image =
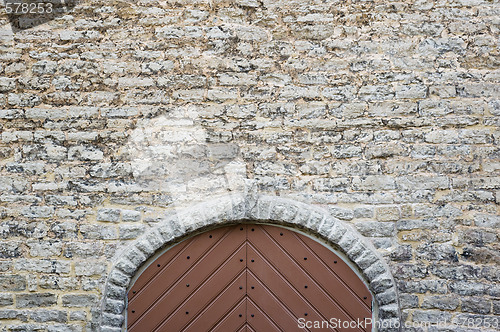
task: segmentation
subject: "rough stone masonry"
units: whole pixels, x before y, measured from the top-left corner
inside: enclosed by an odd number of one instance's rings
[[[425,0],[403,1],[359,0],[332,1],[308,0],[164,0],[115,1],[83,0],[70,11],[36,27],[13,32],[6,14],[1,15],[0,41],[0,331],[98,331],[107,276],[126,246],[179,210],[224,194],[252,190],[264,195],[283,197],[327,210],[331,216],[351,226],[375,248],[389,266],[397,286],[403,331],[499,331],[500,321],[500,4],[499,0]]]

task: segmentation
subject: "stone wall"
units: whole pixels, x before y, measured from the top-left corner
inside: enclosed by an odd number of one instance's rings
[[[107,276],[128,245],[186,207],[233,192],[255,191],[270,196],[280,196],[326,209],[331,216],[350,225],[375,246],[390,268],[398,288],[401,317],[405,323],[441,323],[428,328],[408,327],[404,331],[495,331],[500,323],[500,32],[500,4],[498,0],[393,1],[241,0],[230,1],[180,0],[106,1],[82,0],[73,10],[39,26],[13,33],[6,16],[1,16],[0,49],[0,331],[96,331]]]

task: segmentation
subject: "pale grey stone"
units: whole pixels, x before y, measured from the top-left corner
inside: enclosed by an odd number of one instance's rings
[[[57,301],[56,295],[51,293],[36,293],[32,294],[16,294],[16,308],[30,308],[47,307],[55,305]]]
[[[105,274],[107,270],[107,263],[105,262],[94,260],[81,260],[74,263],[74,268],[76,276],[101,276]]]
[[[95,304],[98,299],[96,295],[92,294],[70,294],[66,295],[62,295],[62,306],[65,307],[87,307],[92,305]]]
[[[61,322],[59,323],[67,322],[67,314],[69,314],[65,311],[59,310],[38,310],[31,313],[30,314],[30,319],[34,320],[36,322]]]
[[[0,291],[4,292],[15,291],[20,291],[25,290],[27,285],[26,276],[18,275],[0,275]]]

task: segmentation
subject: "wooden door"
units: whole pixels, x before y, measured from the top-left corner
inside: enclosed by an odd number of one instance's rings
[[[308,330],[359,331],[371,331],[371,308],[372,296],[365,285],[346,263],[326,247],[304,235],[280,227],[256,224],[243,224],[213,230],[196,236],[180,243],[159,257],[141,274],[128,293],[127,324],[128,332],[215,331],[304,331]]]

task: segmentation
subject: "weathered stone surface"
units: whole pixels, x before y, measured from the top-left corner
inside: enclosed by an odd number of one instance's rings
[[[3,307],[12,305],[14,303],[14,299],[12,294],[1,294],[0,297],[0,307]]]
[[[379,207],[381,208],[377,208],[375,212],[376,212],[377,220],[382,221],[396,221],[400,219],[400,209],[397,207]]]
[[[469,296],[473,296],[481,294],[487,294],[487,290],[489,289],[490,285],[485,283],[475,282],[461,281],[457,281],[459,282],[454,282],[450,283],[449,287],[450,291],[456,294],[460,295]]]
[[[55,305],[57,301],[56,295],[52,293],[41,293],[37,294],[22,294],[16,295],[16,308],[28,308],[47,307]]]
[[[455,310],[460,304],[460,302],[458,298],[451,296],[426,296],[423,301],[421,307],[421,308],[428,309],[453,310]]]
[[[394,223],[382,223],[374,221],[370,222],[368,221],[364,221],[356,224],[355,226],[358,231],[363,235],[369,237],[389,237],[393,236],[394,231],[395,227]]]
[[[41,289],[50,289],[66,291],[77,290],[80,284],[78,279],[73,277],[62,277],[55,275],[44,275],[40,277],[38,283]]]
[[[119,209],[100,209],[97,214],[97,221],[117,222],[118,222],[120,218],[121,210]]]
[[[54,332],[66,332],[64,331],[73,332],[83,332],[84,328],[80,325],[72,324],[64,323],[66,324],[59,324],[51,325],[47,326],[47,331]]]
[[[56,241],[28,241],[27,246],[28,244],[30,255],[33,257],[41,257],[60,256],[62,250],[62,246],[63,246],[62,242]]]
[[[395,261],[408,261],[412,259],[413,255],[412,249],[411,245],[398,245],[390,254],[391,259]]]
[[[0,319],[8,320],[12,320],[14,319],[20,321],[26,322],[28,319],[28,315],[26,311],[22,310],[17,310],[7,309],[5,310],[0,310]]]
[[[433,310],[417,310],[413,312],[413,321],[416,322],[437,323],[442,322],[446,322],[444,321],[450,322],[452,317],[451,313],[445,311]]]
[[[419,299],[417,295],[409,294],[400,294],[400,297],[399,295],[401,309],[415,308],[418,307],[419,303]]]
[[[21,243],[16,241],[17,242],[6,242],[0,243],[0,258],[6,259],[7,258],[11,258],[20,257],[21,255]]]
[[[87,307],[97,303],[98,297],[95,295],[89,295],[85,294],[77,295],[70,294],[66,295],[62,295],[62,303],[63,307]]]
[[[129,225],[130,224],[119,225],[119,233],[120,239],[134,239],[139,237],[143,233],[145,229],[145,225],[135,225],[137,224]]]
[[[400,279],[422,278],[428,275],[428,270],[426,266],[419,265],[407,263],[403,263],[405,264],[398,264],[393,267],[393,274],[394,274],[396,278]]]
[[[62,323],[67,321],[67,313],[66,311],[58,310],[38,310],[31,313],[30,314],[30,319],[34,320],[36,322],[58,322]]]
[[[81,260],[75,263],[74,268],[76,276],[102,276],[106,274],[108,264],[105,262],[94,260]]]
[[[453,318],[445,327],[433,326],[428,331],[467,331],[456,319],[498,316],[500,216],[500,122],[497,2],[493,1],[401,2],[388,4],[382,0],[341,2],[240,0],[233,2],[182,1],[118,3],[90,0],[73,8],[70,15],[13,34],[5,23],[0,62],[0,292],[2,328],[14,331],[95,331],[102,322],[108,331],[119,331],[124,316],[110,314],[100,322],[95,309],[107,292],[112,300],[122,300],[132,276],[156,251],[203,227],[246,220],[283,223],[320,236],[349,257],[360,270],[382,303],[392,283],[385,262],[396,279],[404,321],[412,322]],[[381,316],[390,321],[398,312],[394,306],[380,305]],[[190,211],[197,203],[219,198],[227,202],[211,203]],[[28,309],[10,310],[18,304],[18,296]],[[226,198],[237,192],[245,200]],[[282,204],[285,197],[295,200],[292,205]]]
[[[87,319],[87,313],[84,311],[71,311],[69,315],[69,320],[72,321],[86,321]]]
[[[472,297],[470,298],[466,298],[462,299],[461,303],[461,307],[463,312],[468,312],[478,314],[489,314],[491,311],[491,301],[488,299],[480,298],[476,297]]]
[[[43,273],[51,273],[66,274],[70,272],[70,262],[66,261],[55,260],[43,259],[21,259],[16,261],[14,266],[16,270],[23,271]]]

